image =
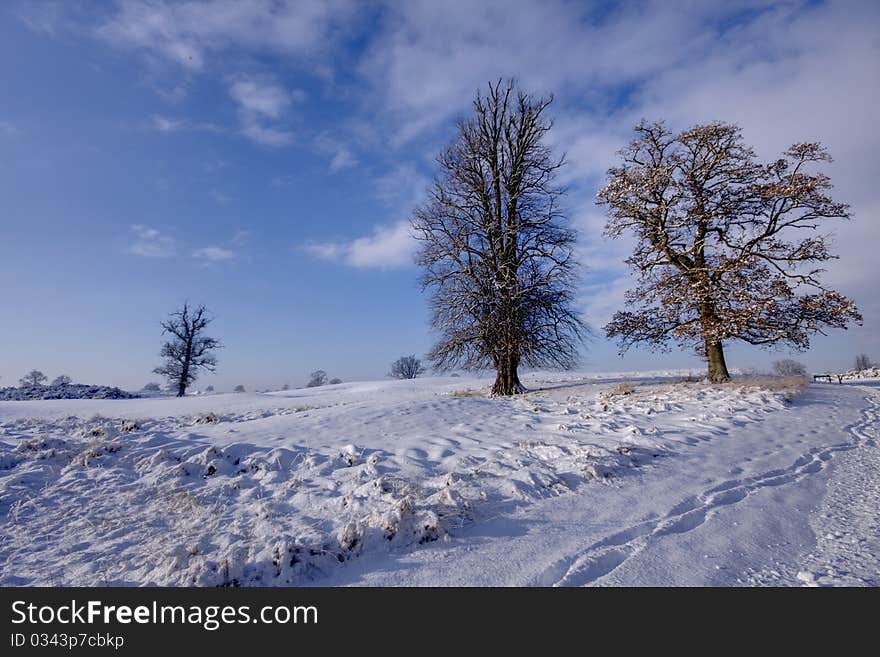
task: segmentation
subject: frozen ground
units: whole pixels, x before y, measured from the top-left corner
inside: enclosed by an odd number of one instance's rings
[[[879,388],[864,380],[852,385],[814,384],[796,399],[790,390],[675,382],[668,372],[627,377],[632,389],[609,377],[535,374],[524,377],[531,393],[514,399],[487,400],[488,379],[445,378],[357,383],[267,394],[214,395],[180,399],[82,400],[0,402],[0,585],[350,585],[696,585],[779,585],[880,584],[880,456],[876,445]]]

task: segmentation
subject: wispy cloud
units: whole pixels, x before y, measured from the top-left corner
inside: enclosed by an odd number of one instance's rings
[[[230,240],[230,244],[239,246],[245,244],[249,241],[252,234],[250,230],[241,229],[236,231],[232,238]]]
[[[157,130],[161,132],[173,132],[182,128],[184,124],[183,121],[171,119],[161,115],[154,115],[152,118],[152,126]]]
[[[228,261],[235,258],[235,253],[228,249],[217,246],[209,246],[195,250],[192,255],[198,260],[213,263]]]
[[[278,118],[293,100],[301,100],[305,96],[300,90],[288,91],[279,85],[270,81],[251,78],[238,78],[231,81],[229,88],[230,96],[239,104],[242,109],[255,114],[270,118]]]
[[[229,204],[231,200],[231,197],[223,192],[215,188],[212,188],[209,193],[211,197],[217,204],[221,206],[225,206]]]
[[[387,205],[398,208],[403,212],[409,212],[423,197],[430,182],[428,178],[419,172],[412,163],[402,163],[374,179],[374,186],[377,197]]]
[[[0,120],[0,135],[13,136],[19,135],[21,132],[17,126],[11,122],[3,120]]]
[[[349,241],[329,242],[314,242],[306,245],[305,250],[319,259],[340,263],[359,268],[385,269],[386,270],[402,268],[412,264],[412,258],[417,246],[408,220],[394,224],[376,227],[370,235]]]
[[[316,149],[321,153],[330,158],[328,169],[334,173],[357,165],[359,161],[347,145],[340,140],[330,135],[325,131],[316,137],[314,141]]]
[[[275,147],[290,144],[294,135],[289,131],[266,122],[279,120],[291,104],[303,100],[304,94],[299,90],[288,90],[272,80],[265,77],[247,77],[239,76],[230,80],[228,89],[230,96],[239,107],[240,131],[246,137],[262,145]]]
[[[158,230],[154,228],[140,224],[131,225],[131,230],[136,240],[129,246],[128,251],[132,254],[145,257],[162,258],[166,258],[175,255],[176,251],[176,242],[174,238],[163,234]]]
[[[195,0],[184,3],[169,3],[150,0],[126,0],[95,30],[98,36],[117,46],[140,50],[192,71],[201,71],[223,52],[235,49],[281,54],[297,58],[320,68],[320,54],[330,49],[359,6],[351,0],[294,0],[244,2]]]

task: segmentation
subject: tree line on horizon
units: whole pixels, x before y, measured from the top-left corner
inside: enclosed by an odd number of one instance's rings
[[[735,340],[762,347],[786,346],[794,350],[808,350],[812,335],[863,321],[853,301],[821,284],[822,264],[834,258],[825,228],[828,221],[851,219],[849,205],[831,199],[831,178],[814,168],[832,158],[819,142],[797,143],[770,163],[760,163],[737,125],[714,121],[674,133],[662,122],[642,121],[608,173],[596,201],[608,214],[604,234],[609,240],[629,236],[636,246],[627,261],[637,282],[625,295],[625,305],[604,328],[605,335],[618,340],[621,355],[636,344],[667,352],[672,344],[691,349],[706,362],[708,381],[719,383],[730,379],[724,346]],[[421,285],[430,294],[431,326],[438,338],[427,357],[435,370],[493,368],[496,374],[492,395],[511,395],[523,392],[519,367],[573,368],[589,328],[576,310],[576,287],[582,268],[576,257],[576,234],[564,211],[565,188],[556,179],[566,160],[547,144],[552,122],[546,114],[554,98],[528,94],[510,80],[499,80],[476,94],[471,115],[458,123],[454,139],[437,157],[437,173],[424,201],[414,212],[410,223],[420,246],[415,260],[422,270]],[[211,320],[203,305],[193,309],[186,304],[161,325],[170,338],[162,347],[163,364],[153,371],[166,377],[182,396],[200,371],[214,372],[220,342],[203,334]],[[412,379],[424,370],[413,355],[393,363],[391,375]],[[307,385],[323,385],[327,373],[318,370]]]

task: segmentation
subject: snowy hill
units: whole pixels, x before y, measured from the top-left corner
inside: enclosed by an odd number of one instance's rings
[[[658,373],[635,376],[531,374],[522,378],[532,392],[515,398],[487,399],[489,379],[449,378],[364,382],[263,394],[225,394],[179,398],[0,402],[0,585],[97,585],[498,584],[590,584],[621,577],[623,583],[756,583],[819,583],[830,575],[804,556],[814,547],[811,511],[820,504],[830,465],[843,452],[874,449],[877,392],[852,386],[813,386],[803,395],[793,386],[757,382],[712,386]],[[713,518],[727,515],[743,508],[760,544],[778,543],[785,536],[789,572],[774,563],[778,551],[741,545],[747,556],[716,554],[724,540],[739,540],[735,520],[714,522],[712,562],[703,559],[705,544],[688,545]],[[799,526],[773,530],[749,505],[762,499]],[[654,571],[644,571],[647,555],[654,559]],[[715,569],[726,557],[735,569]],[[767,499],[787,490],[790,497]]]

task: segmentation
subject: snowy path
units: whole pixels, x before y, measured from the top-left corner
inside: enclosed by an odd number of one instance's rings
[[[880,412],[880,389],[815,386],[795,405],[755,425],[733,430],[720,442],[696,447],[672,473],[664,468],[618,488],[588,491],[534,506],[467,533],[447,547],[432,546],[383,564],[352,564],[331,583],[382,585],[540,585],[544,586],[637,585],[877,585],[880,580],[880,451],[876,443]],[[711,476],[725,460],[732,465],[729,478]]]

